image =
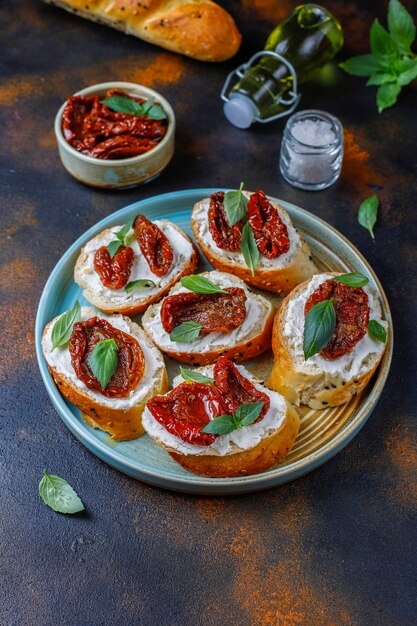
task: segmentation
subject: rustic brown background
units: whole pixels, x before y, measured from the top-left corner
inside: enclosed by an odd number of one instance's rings
[[[233,13],[245,39],[242,49],[233,61],[209,66],[166,52],[112,30],[88,22],[34,0],[1,3],[0,12],[2,40],[0,96],[1,116],[0,238],[1,407],[0,438],[1,532],[0,623],[15,626],[168,624],[189,625],[243,624],[404,626],[416,624],[416,514],[417,498],[416,407],[416,288],[417,98],[415,85],[404,90],[396,107],[377,115],[373,90],[364,87],[364,80],[337,74],[332,85],[311,84],[303,90],[302,108],[322,108],[339,116],[346,130],[346,154],[342,179],[331,189],[315,194],[294,190],[279,177],[277,163],[283,123],[239,131],[225,121],[218,96],[226,73],[261,47],[268,33],[298,2],[283,0],[227,0],[223,4]],[[379,406],[358,436],[338,456],[313,473],[289,485],[251,496],[207,498],[177,495],[151,488],[117,473],[93,456],[69,433],[50,404],[35,361],[33,335],[36,307],[47,277],[66,248],[92,224],[130,202],[165,191],[204,186],[234,186],[244,179],[247,188],[260,188],[312,211],[343,232],[367,257],[385,286],[396,324],[396,351],[389,380]],[[144,187],[120,193],[99,192],[80,185],[68,176],[59,162],[52,127],[56,111],[64,99],[83,86],[112,79],[136,81],[159,89],[172,103],[177,114],[178,130],[175,158],[161,177]],[[341,57],[367,51],[367,33],[373,17],[386,15],[386,1],[324,2],[342,21],[347,41]],[[44,467],[70,480],[87,505],[87,514],[68,518],[53,512],[40,501],[36,489]],[[382,203],[374,244],[355,220],[359,201],[376,190]],[[417,18],[417,2],[409,0],[405,3]]]

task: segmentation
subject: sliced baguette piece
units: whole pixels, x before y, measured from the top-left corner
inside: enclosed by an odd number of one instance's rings
[[[284,299],[274,321],[272,344],[274,355],[274,365],[267,385],[285,396],[288,401],[296,405],[305,404],[314,409],[323,409],[344,404],[364,389],[378,366],[384,352],[385,344],[375,340],[367,334],[358,342],[350,353],[331,361],[317,354],[306,361],[303,352],[304,320],[304,307],[308,298],[320,284],[338,273],[317,274],[316,276],[301,284]],[[369,284],[363,288],[369,297],[370,319],[375,319],[387,329],[389,324],[381,319],[382,315],[377,295]]]
[[[145,371],[137,387],[125,398],[109,398],[89,388],[77,378],[72,366],[68,347],[58,347],[53,350],[51,337],[52,329],[59,316],[48,323],[43,332],[42,345],[45,358],[50,372],[63,396],[80,409],[86,422],[94,428],[99,428],[109,433],[113,439],[120,441],[135,439],[144,433],[141,420],[143,410],[149,398],[159,393],[165,393],[168,388],[168,380],[163,357],[144,332],[138,325],[128,318],[120,315],[106,316],[100,315],[90,307],[81,307],[81,320],[86,320],[92,317],[97,316],[107,320],[115,327],[133,336],[139,343],[145,357]]]
[[[290,241],[290,248],[288,252],[274,259],[267,259],[261,255],[253,276],[245,261],[241,251],[232,252],[218,248],[209,230],[208,211],[210,204],[210,198],[205,198],[194,205],[191,219],[194,236],[197,243],[203,253],[211,264],[220,271],[229,272],[244,280],[248,284],[272,292],[286,295],[296,286],[317,272],[308,244],[303,240],[292,223],[288,214],[281,206],[269,198],[272,204],[277,210],[282,220],[286,224]],[[248,199],[253,192],[244,191],[245,195]]]
[[[270,348],[273,321],[276,309],[271,302],[264,297],[253,293],[242,280],[230,274],[214,271],[199,274],[222,287],[240,287],[245,290],[247,296],[246,307],[247,314],[246,318],[240,327],[228,333],[215,332],[202,335],[190,343],[171,342],[169,334],[163,329],[160,314],[163,301],[149,307],[143,316],[142,321],[143,327],[149,336],[162,352],[178,361],[196,366],[206,365],[216,362],[219,356],[224,355],[238,363],[260,355]],[[188,292],[181,284],[176,284],[171,290],[169,295]]]
[[[113,290],[104,286],[94,267],[94,256],[98,249],[116,239],[115,234],[121,229],[122,225],[112,227],[103,231],[92,239],[82,248],[74,268],[74,280],[83,290],[83,297],[100,310],[108,314],[119,313],[133,317],[144,311],[151,304],[161,299],[183,276],[194,273],[198,264],[198,253],[195,246],[187,235],[176,225],[166,220],[155,220],[154,222],[165,234],[168,238],[174,251],[174,258],[170,269],[165,276],[157,276],[152,273],[135,239],[130,245],[134,252],[135,258],[130,277],[129,282],[140,279],[152,280],[157,286],[133,291],[128,293],[123,289]],[[133,236],[133,228],[126,235]]]
[[[143,424],[147,433],[156,443],[167,451],[173,459],[190,472],[204,476],[216,478],[242,476],[256,474],[269,470],[285,457],[293,446],[300,428],[300,419],[296,410],[279,394],[266,388],[243,366],[238,365],[239,372],[250,380],[258,390],[269,395],[271,403],[270,408],[262,420],[228,434],[217,437],[214,443],[209,446],[199,446],[190,444],[170,433],[152,415],[147,406],[143,414]],[[213,374],[213,366],[206,366],[197,370],[210,378]],[[174,380],[174,386],[181,384],[187,385],[179,375]]]

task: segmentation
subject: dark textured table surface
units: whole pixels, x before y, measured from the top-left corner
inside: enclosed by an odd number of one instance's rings
[[[416,341],[417,233],[415,201],[417,193],[417,86],[405,88],[396,107],[377,115],[373,89],[365,88],[363,80],[340,75],[333,85],[311,84],[303,90],[302,108],[322,108],[339,116],[346,130],[346,155],[342,179],[330,189],[317,193],[302,192],[288,186],[279,175],[277,162],[283,122],[242,132],[225,122],[218,95],[227,72],[261,47],[269,31],[298,3],[286,0],[231,0],[224,3],[236,18],[245,40],[235,60],[213,66],[183,58],[35,1],[23,0],[1,4],[0,12],[2,40],[0,96],[1,118],[0,238],[1,407],[0,440],[1,532],[0,623],[14,626],[172,624],[185,626],[199,624],[416,625],[416,517],[417,495],[416,411]],[[330,462],[296,482],[258,494],[236,497],[192,497],[161,491],[132,480],[108,467],[85,449],[66,429],[46,396],[34,355],[34,322],[38,301],[47,277],[65,249],[89,227],[113,211],[133,201],[162,192],[201,186],[235,186],[243,179],[247,188],[260,188],[314,212],[345,234],[369,260],[384,285],[394,314],[396,348],[390,376],[382,397],[369,422],[349,445]],[[81,185],[66,174],[59,161],[52,128],[54,115],[64,99],[83,86],[112,79],[129,80],[157,88],[174,104],[178,125],[175,157],[165,172],[149,185],[124,192],[97,192]],[[367,33],[374,15],[385,16],[385,1],[326,2],[342,22],[347,40],[342,57],[367,51]],[[86,514],[72,517],[56,514],[42,503],[37,491],[43,468],[69,479],[87,506]],[[356,222],[356,211],[361,199],[376,191],[382,201],[375,243]],[[417,3],[410,0],[405,4],[417,15]]]

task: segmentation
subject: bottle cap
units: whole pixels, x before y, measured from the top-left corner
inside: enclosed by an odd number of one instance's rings
[[[257,107],[248,97],[238,94],[233,94],[230,98],[224,105],[224,113],[229,122],[238,128],[245,129],[250,127],[257,115]]]

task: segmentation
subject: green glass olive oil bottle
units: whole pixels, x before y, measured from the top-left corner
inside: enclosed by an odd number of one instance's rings
[[[267,122],[290,113],[296,108],[300,97],[297,91],[298,84],[308,80],[312,73],[334,57],[343,45],[343,33],[340,23],[328,10],[319,5],[310,3],[298,6],[288,18],[274,29],[268,38],[264,50],[254,55],[250,60],[229,75],[223,88],[221,97],[225,101],[224,110],[225,115],[230,122],[240,128],[248,128],[254,121]]]

